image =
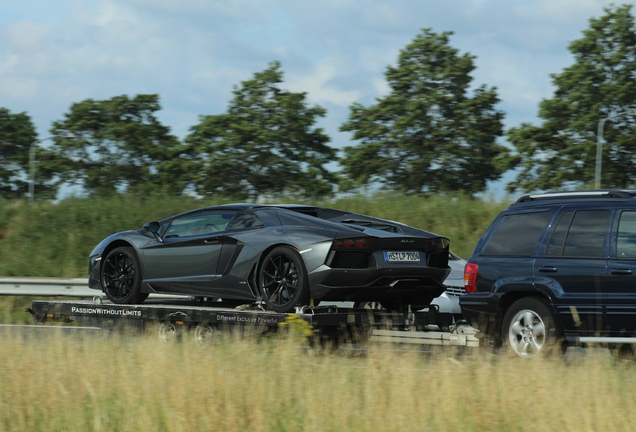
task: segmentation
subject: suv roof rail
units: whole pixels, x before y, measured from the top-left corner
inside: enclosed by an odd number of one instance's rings
[[[558,191],[538,194],[524,195],[515,202],[520,203],[530,202],[538,200],[557,199],[588,198],[592,199],[597,198],[601,199],[606,198],[636,198],[636,190],[618,189],[605,189],[601,190],[566,191]]]

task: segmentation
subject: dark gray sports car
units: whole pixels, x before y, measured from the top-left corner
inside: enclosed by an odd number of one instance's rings
[[[97,245],[89,256],[89,287],[102,290],[113,303],[141,303],[152,293],[168,293],[246,301],[263,301],[270,309],[280,312],[290,312],[298,305],[317,304],[320,300],[361,302],[378,301],[391,310],[409,305],[424,307],[444,291],[444,281],[450,270],[448,265],[449,241],[444,237],[399,223],[339,210],[298,205],[278,205],[232,204],[199,209],[177,215],[158,222],[149,222],[141,229],[113,234]]]

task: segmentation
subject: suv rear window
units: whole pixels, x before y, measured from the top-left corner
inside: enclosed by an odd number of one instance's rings
[[[484,249],[481,255],[514,256],[530,256],[533,254],[538,241],[553,213],[549,211],[544,212],[524,213],[504,216],[502,221]]]

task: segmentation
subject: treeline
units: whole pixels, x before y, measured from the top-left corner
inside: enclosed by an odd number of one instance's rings
[[[7,108],[0,108],[0,196],[8,199],[23,198],[32,185],[37,200],[53,199],[62,185],[79,185],[87,196],[112,196],[120,193],[183,195],[206,197],[231,196],[239,200],[253,200],[284,194],[291,197],[328,197],[338,192],[374,189],[423,196],[456,192],[472,195],[484,191],[489,181],[499,180],[505,172],[515,169],[517,176],[508,186],[509,191],[589,187],[594,181],[597,145],[601,143],[601,126],[608,122],[604,136],[609,145],[603,146],[601,160],[606,167],[600,180],[603,187],[632,187],[636,177],[634,128],[636,107],[636,30],[630,5],[610,6],[600,18],[592,18],[582,37],[569,45],[575,63],[553,76],[554,96],[539,103],[540,126],[525,123],[504,132],[504,112],[496,108],[500,101],[496,88],[471,83],[475,57],[450,46],[451,32],[436,33],[426,28],[400,52],[396,65],[387,67],[385,75],[390,92],[369,106],[352,103],[349,118],[339,129],[352,133],[353,144],[339,152],[329,145],[330,138],[315,122],[327,114],[324,108],[307,104],[306,93],[283,90],[283,71],[278,61],[235,87],[226,113],[203,115],[182,141],[156,118],[161,105],[157,94],[124,95],[105,100],[89,99],[73,104],[63,118],[52,123],[51,137],[38,138],[28,113],[13,113]],[[335,162],[340,170],[326,169]]]
[[[88,256],[93,247],[110,234],[121,231],[138,229],[146,222],[161,219],[185,211],[207,206],[226,203],[231,200],[216,199],[201,199],[150,194],[142,198],[135,195],[117,194],[112,197],[68,198],[56,204],[49,202],[39,202],[32,206],[27,205],[24,201],[0,199],[0,276],[60,277],[87,277]],[[301,200],[302,203],[342,209],[398,221],[446,236],[451,239],[451,249],[463,257],[469,256],[483,230],[507,203],[489,202],[461,196],[444,198],[435,196],[427,198],[393,194],[381,194],[373,196],[362,195],[330,200]],[[287,197],[278,197],[277,202],[285,202]]]

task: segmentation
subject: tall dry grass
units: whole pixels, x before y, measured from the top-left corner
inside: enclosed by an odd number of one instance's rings
[[[636,416],[633,407],[636,397],[635,366],[593,356],[572,364],[554,360],[512,360],[472,351],[460,357],[443,351],[430,355],[414,352],[393,352],[372,346],[366,356],[354,358],[304,350],[294,338],[261,340],[225,338],[204,349],[187,342],[162,346],[154,337],[132,338],[74,338],[59,336],[37,341],[11,336],[0,336],[0,358],[3,374],[0,384],[0,431],[184,431],[529,431],[632,431]]]

